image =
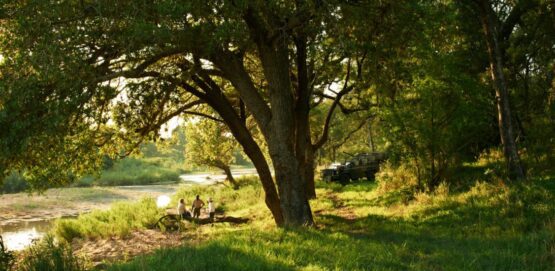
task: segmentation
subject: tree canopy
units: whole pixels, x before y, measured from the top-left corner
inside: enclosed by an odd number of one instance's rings
[[[435,187],[463,160],[501,142],[511,176],[524,177],[517,146],[519,135],[527,135],[526,144],[534,148],[551,133],[537,127],[553,123],[554,90],[553,35],[554,4],[538,0],[520,1],[334,1],[232,1],[108,1],[104,0],[26,1],[6,0],[0,8],[0,53],[3,57],[0,73],[0,128],[0,170],[5,176],[14,170],[22,170],[35,187],[69,183],[79,175],[100,168],[102,155],[125,156],[145,140],[156,139],[162,126],[174,117],[190,114],[224,123],[257,169],[266,195],[265,201],[278,225],[309,225],[313,223],[309,199],[315,196],[314,183],[315,157],[329,139],[335,111],[361,121],[348,127],[354,132],[369,124],[385,150],[391,149],[393,158],[413,165],[422,189]],[[524,97],[511,107],[509,95]],[[205,106],[211,107],[217,116],[205,114]]]

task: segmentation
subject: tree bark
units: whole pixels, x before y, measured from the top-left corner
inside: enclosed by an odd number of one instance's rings
[[[238,185],[232,174],[230,167],[227,165],[220,165],[219,168],[223,170],[226,176],[226,180],[228,180],[231,185],[232,185],[233,189],[238,189],[239,186]]]
[[[498,123],[501,141],[510,179],[516,180],[525,178],[525,174],[522,168],[520,159],[514,136],[514,131],[511,119],[511,113],[509,101],[509,94],[507,85],[503,70],[504,66],[503,55],[499,38],[499,29],[498,18],[494,13],[489,0],[482,0],[478,2],[482,26],[485,35],[490,65],[490,74],[494,85],[496,102],[498,114]]]
[[[259,125],[266,140],[274,167],[284,221],[284,226],[304,226],[313,224],[313,218],[307,195],[307,183],[303,168],[306,154],[302,148],[297,148],[297,136],[305,137],[306,133],[297,131],[299,127],[309,129],[302,123],[306,120],[296,118],[296,103],[292,86],[287,35],[281,31],[279,25],[273,25],[268,29],[259,14],[253,10],[249,9],[244,16],[246,22],[250,29],[252,38],[257,44],[258,53],[262,66],[264,76],[268,84],[268,89],[271,117],[268,122],[261,121],[263,118],[258,118]],[[255,100],[242,97],[246,103]]]
[[[312,215],[306,192],[306,178],[301,167],[303,159],[298,156],[305,156],[303,151],[296,153],[297,120],[295,119],[294,100],[290,75],[287,44],[283,41],[270,44],[259,43],[259,52],[265,76],[268,81],[272,116],[272,120],[269,127],[271,131],[267,133],[267,140],[276,175],[276,180],[280,194],[281,204],[286,226],[294,226],[313,225]]]
[[[312,145],[310,134],[310,123],[309,119],[310,105],[310,100],[311,92],[308,85],[307,56],[307,40],[303,33],[298,33],[299,37],[295,38],[297,73],[297,87],[296,92],[297,100],[295,106],[296,134],[296,142],[295,151],[306,185],[306,196],[310,199],[314,199],[316,196],[314,178],[314,151]]]
[[[234,137],[243,148],[245,153],[253,163],[257,171],[265,193],[265,203],[272,213],[277,226],[284,226],[284,217],[280,202],[281,201],[275,186],[267,161],[259,146],[243,122],[224,95],[222,95],[221,90],[206,74],[203,79],[212,83],[210,87],[202,82],[196,82],[209,95],[204,95],[199,97],[207,102],[221,117],[228,126]]]

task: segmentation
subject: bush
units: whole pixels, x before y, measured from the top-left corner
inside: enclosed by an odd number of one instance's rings
[[[16,193],[24,191],[28,188],[28,184],[23,177],[19,174],[15,172],[13,172],[6,178],[5,178],[3,183],[1,187],[0,188],[0,193]]]
[[[18,266],[18,270],[29,271],[70,271],[85,270],[83,261],[73,255],[70,245],[64,242],[60,242],[56,243],[52,235],[46,235],[41,241],[33,245],[23,252],[22,259]]]
[[[418,182],[417,177],[413,169],[405,164],[395,167],[390,162],[386,162],[380,166],[380,171],[376,175],[376,181],[378,185],[377,191],[382,194],[406,189],[412,189],[418,186]]]

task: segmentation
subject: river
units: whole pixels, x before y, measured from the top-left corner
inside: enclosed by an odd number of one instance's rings
[[[175,184],[156,185],[124,186],[97,188],[107,195],[100,198],[80,192],[91,190],[94,194],[94,188],[68,188],[54,189],[44,195],[29,197],[26,193],[0,195],[0,209],[4,213],[0,213],[0,233],[8,250],[13,251],[21,250],[29,246],[35,240],[39,240],[49,231],[54,220],[61,217],[75,217],[80,214],[89,212],[95,209],[107,209],[112,202],[124,200],[136,200],[141,197],[148,196],[156,198],[158,207],[165,208],[169,204],[171,195],[175,193],[179,187],[197,184],[206,185],[212,185],[225,181],[225,175],[210,173],[197,173],[193,174],[185,174],[180,176],[181,181]],[[254,169],[241,169],[232,171],[234,177],[257,174]],[[42,210],[35,205],[48,206],[47,210]],[[75,194],[85,196],[75,199]],[[72,193],[64,193],[71,189]],[[25,211],[16,212],[20,209]],[[11,215],[7,214],[10,209]],[[66,204],[57,203],[62,202]]]

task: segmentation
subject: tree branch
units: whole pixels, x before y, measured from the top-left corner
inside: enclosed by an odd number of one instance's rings
[[[348,86],[348,82],[350,78],[351,69],[351,65],[350,60],[347,67],[347,73],[345,78],[345,82],[342,89],[336,96],[327,114],[322,135],[316,143],[312,145],[313,150],[315,151],[321,147],[328,140],[330,123],[335,109],[339,104],[342,97],[350,92],[354,89],[354,85]]]
[[[342,141],[338,143],[333,145],[332,148],[337,148],[341,146],[347,142],[350,138],[350,137],[363,128],[367,121],[374,117],[373,116],[369,116],[371,117],[366,118],[362,121],[361,121],[357,127],[349,132],[349,133]]]
[[[223,120],[209,115],[207,114],[202,113],[194,111],[184,111],[181,113],[185,114],[194,115],[206,118],[217,122],[224,123],[226,123]]]
[[[505,41],[508,40],[513,31],[514,27],[522,22],[522,18],[525,13],[534,8],[538,5],[536,1],[529,1],[523,0],[525,1],[517,1],[517,3],[511,11],[509,15],[505,21],[500,27],[499,35],[501,39]]]

